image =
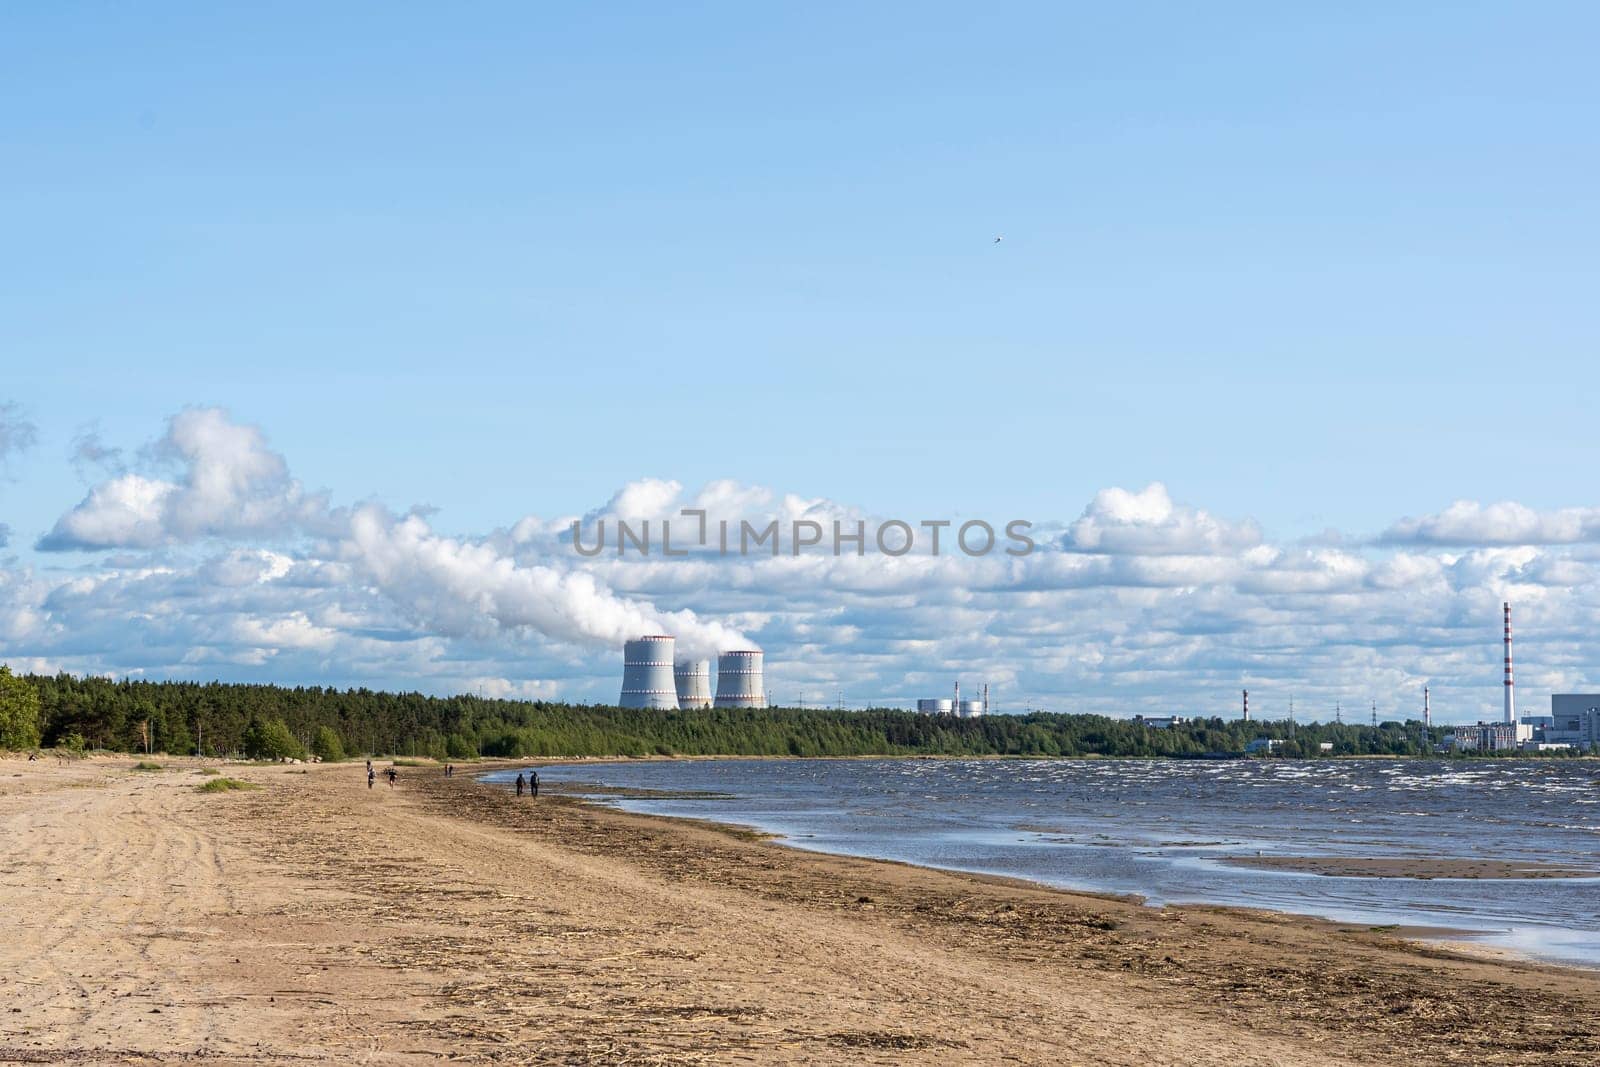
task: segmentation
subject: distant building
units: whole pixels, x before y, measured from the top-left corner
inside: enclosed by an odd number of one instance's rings
[[[1458,751],[1515,751],[1519,746],[1519,724],[1496,722],[1455,727],[1455,734],[1447,735],[1446,742]]]
[[[1600,744],[1600,694],[1553,694],[1551,700],[1552,712],[1549,725],[1539,730],[1533,741],[1549,744],[1564,744],[1583,749]]]
[[[1332,752],[1334,748],[1334,744],[1331,742],[1318,742],[1318,748],[1319,752]]]
[[[1176,716],[1146,717],[1142,715],[1136,715],[1134,721],[1141,723],[1148,728],[1157,729],[1169,729],[1189,722],[1188,717]]]
[[[1247,754],[1265,753],[1270,754],[1280,748],[1284,743],[1282,739],[1266,738],[1259,738],[1249,742],[1244,749]]]

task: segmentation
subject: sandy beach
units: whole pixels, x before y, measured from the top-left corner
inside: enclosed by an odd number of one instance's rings
[[[0,1062],[134,1063],[189,1059],[221,1063],[701,1063],[1382,1064],[1588,1064],[1600,1056],[1600,975],[1413,943],[1387,933],[1277,915],[1194,907],[1159,909],[999,880],[798,852],[738,831],[618,813],[554,795],[530,801],[432,767],[401,767],[399,785],[367,790],[361,765],[222,767],[259,790],[199,794],[199,763],[163,760],[162,771],[133,771],[133,760],[0,762],[0,892],[7,927],[0,950]]]

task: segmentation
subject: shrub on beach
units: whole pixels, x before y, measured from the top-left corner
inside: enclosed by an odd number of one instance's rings
[[[134,765],[132,769],[136,771],[159,771],[163,769],[162,765],[158,763],[147,761],[140,761]]]
[[[226,777],[216,777],[196,787],[197,791],[205,793],[216,793],[241,790],[252,790],[260,788],[257,784]]]

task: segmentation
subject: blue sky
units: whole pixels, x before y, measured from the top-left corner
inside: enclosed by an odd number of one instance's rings
[[[88,427],[132,456],[186,407],[217,408],[262,434],[306,491],[403,510],[427,504],[434,533],[478,538],[525,517],[584,514],[639,478],[765,486],[878,514],[1076,520],[1103,489],[1162,483],[1173,499],[1287,545],[1330,529],[1352,543],[1459,501],[1515,501],[1540,513],[1594,505],[1597,198],[1593,5],[1352,4],[1316,13],[1291,5],[872,5],[624,7],[572,12],[518,5],[279,5],[269,10],[63,4],[10,13],[0,47],[1,394],[36,431],[33,446],[8,456],[0,500],[14,571],[48,584],[66,568],[110,566],[106,552],[39,553],[31,546],[107,474],[72,467],[73,441]],[[84,669],[133,670],[128,650],[54,651],[44,643],[27,655]],[[1034,684],[1041,699],[1106,683],[1059,672]],[[891,689],[919,665],[914,654],[859,684]],[[1577,637],[1554,675],[1568,680],[1593,650]],[[183,546],[195,559],[232,549],[216,537]]]

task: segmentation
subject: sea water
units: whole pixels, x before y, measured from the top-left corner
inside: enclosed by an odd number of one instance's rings
[[[1600,878],[1503,879],[1350,877],[1238,867],[1220,862],[1224,856],[1327,856],[1481,860],[1600,869],[1600,764],[1549,760],[1229,760],[869,760],[693,760],[549,766],[539,770],[543,781],[629,811],[716,820],[771,832],[793,847],[1029,879],[1064,888],[1140,896],[1150,904],[1197,902],[1267,908],[1367,926],[1403,925],[1452,931],[1543,958],[1600,967]],[[487,775],[492,780],[515,778],[515,770]]]

